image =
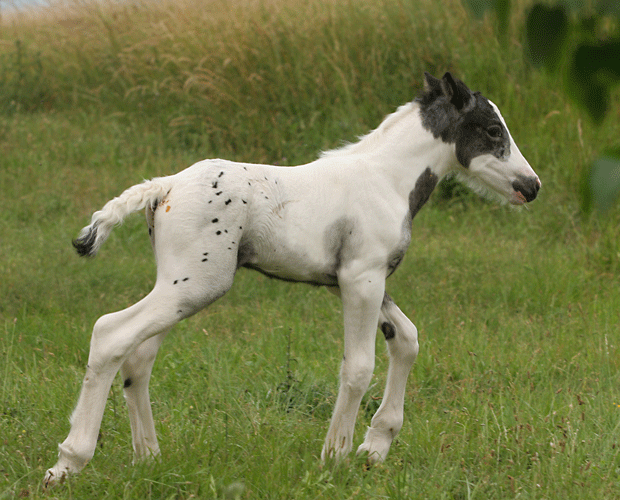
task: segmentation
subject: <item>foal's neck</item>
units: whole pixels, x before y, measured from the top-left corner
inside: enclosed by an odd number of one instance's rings
[[[417,180],[428,168],[440,179],[453,170],[456,160],[455,156],[454,145],[445,143],[439,138],[435,138],[431,132],[424,128],[419,112],[419,107],[417,103],[410,103],[407,113],[402,113],[401,119],[394,119],[401,109],[394,114],[389,116],[377,130],[363,138],[361,142],[371,139],[373,134],[382,132],[381,137],[375,137],[371,147],[370,143],[364,152],[367,160],[373,162],[382,172],[385,176],[393,178],[395,185],[399,185],[404,192],[409,192],[414,187]],[[381,130],[386,122],[388,126]]]

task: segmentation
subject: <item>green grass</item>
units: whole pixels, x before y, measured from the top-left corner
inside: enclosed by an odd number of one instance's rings
[[[596,129],[572,107],[553,80],[526,67],[521,53],[523,15],[512,20],[508,47],[500,47],[493,35],[492,22],[472,22],[457,1],[346,2],[335,6],[323,0],[255,2],[238,9],[213,0],[200,10],[188,0],[184,9],[163,3],[100,9],[75,3],[71,14],[57,6],[44,15],[2,20],[0,55],[0,298],[0,498],[281,498],[612,499],[620,497],[620,319],[618,207],[604,215],[580,213],[579,183],[590,161],[617,144],[616,115]],[[163,345],[150,386],[162,454],[156,461],[132,465],[130,430],[119,379],[110,394],[96,455],[83,473],[47,494],[40,488],[44,471],[56,461],[57,444],[65,438],[84,372],[92,324],[102,314],[128,306],[150,291],[156,270],[142,216],[134,216],[117,229],[95,260],[78,259],[69,243],[93,212],[125,188],[145,178],[173,173],[206,156],[295,165],[313,159],[319,150],[336,146],[376,126],[383,115],[414,96],[425,69],[440,76],[448,68],[499,105],[523,153],[543,180],[543,189],[529,210],[512,210],[441,188],[415,219],[412,245],[399,271],[388,282],[388,291],[419,328],[421,349],[406,394],[405,424],[384,465],[367,470],[353,455],[347,464],[322,466],[318,458],[335,398],[342,347],[342,328],[339,301],[321,289],[273,281],[250,271],[240,271],[232,290],[213,306],[178,325]],[[384,343],[378,335],[376,373],[359,412],[355,441],[358,445],[383,392],[387,365]]]

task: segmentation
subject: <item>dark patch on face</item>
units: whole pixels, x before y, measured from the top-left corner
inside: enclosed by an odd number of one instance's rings
[[[388,322],[385,322],[381,324],[381,329],[384,335],[386,341],[388,341],[394,338],[396,334],[396,330],[393,324],[392,324]]]
[[[440,138],[443,142],[455,144],[457,159],[462,166],[468,168],[473,158],[486,154],[490,154],[500,159],[507,157],[510,153],[510,141],[508,132],[497,114],[488,100],[478,92],[473,92],[461,81],[447,74],[440,80],[426,74],[426,87],[415,100],[419,103],[423,126],[432,133],[435,138]]]
[[[468,168],[473,158],[486,154],[490,154],[499,159],[505,159],[510,153],[510,140],[508,132],[488,100],[480,94],[475,94],[476,105],[473,110],[463,116],[457,129],[456,140],[456,156],[460,164]]]
[[[124,380],[123,388],[125,389],[129,388],[132,384],[132,382],[131,378],[128,378]]]
[[[438,182],[438,176],[433,173],[430,167],[427,167],[417,180],[414,189],[409,196],[409,222],[412,221],[415,216],[422,207],[428,200],[431,194],[435,188]]]
[[[353,248],[352,240],[352,236],[354,228],[354,224],[352,220],[345,217],[342,217],[329,226],[324,236],[327,254],[333,257],[333,272],[327,274],[335,276],[345,260],[349,260],[351,252]]]

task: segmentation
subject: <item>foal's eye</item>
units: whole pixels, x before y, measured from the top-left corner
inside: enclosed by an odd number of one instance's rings
[[[498,125],[494,125],[487,128],[487,132],[490,137],[494,138],[498,138],[502,136],[502,132],[501,127],[497,126]]]

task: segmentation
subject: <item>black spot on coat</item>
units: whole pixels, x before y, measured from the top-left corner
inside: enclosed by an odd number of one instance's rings
[[[385,322],[381,324],[381,329],[383,333],[386,340],[390,340],[394,338],[396,334],[396,330],[393,324],[392,324],[388,322]]]

